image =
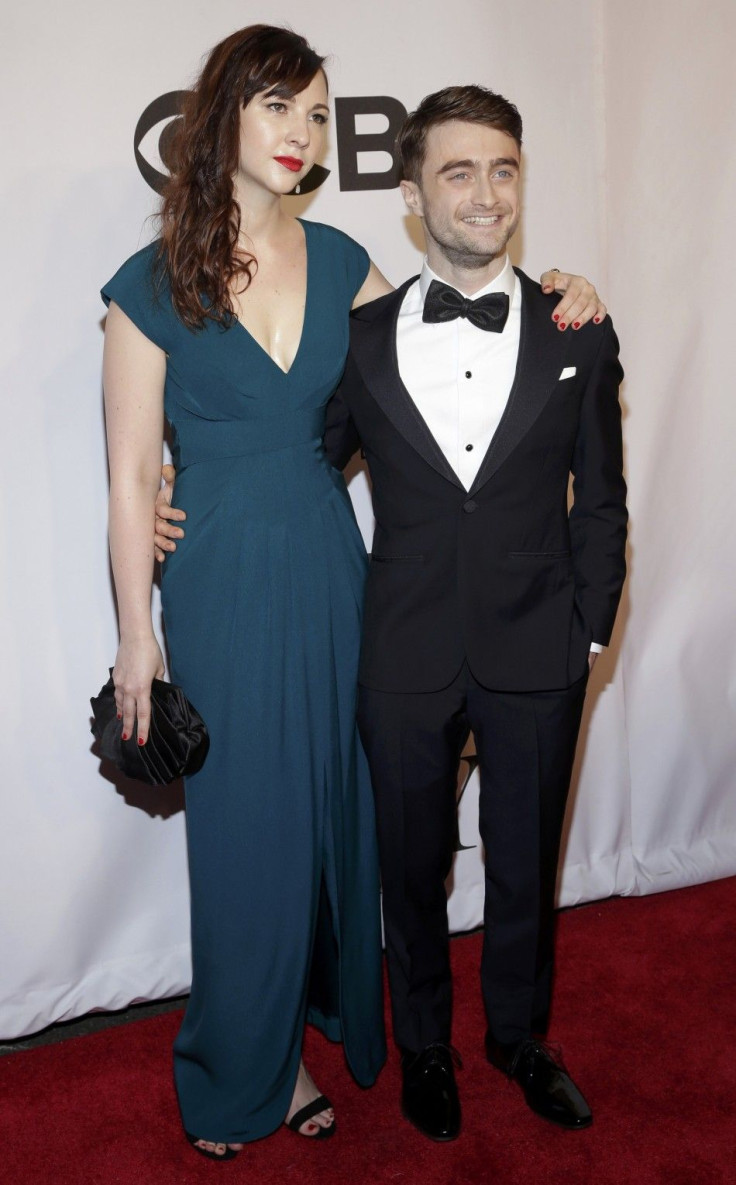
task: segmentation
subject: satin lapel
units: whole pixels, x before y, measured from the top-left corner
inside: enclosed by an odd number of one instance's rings
[[[514,269],[522,287],[521,325],[519,351],[515,376],[506,408],[470,491],[474,493],[491,478],[529,430],[547,402],[559,378],[567,348],[566,335],[558,331],[551,320],[551,301],[541,293],[540,288],[518,269]]]
[[[403,383],[399,373],[396,340],[396,329],[399,312],[408,287],[414,282],[415,276],[387,298],[383,298],[379,311],[373,316],[370,305],[356,311],[351,318],[350,345],[352,356],[370,393],[395,428],[431,467],[457,487],[464,488],[440,448]]]

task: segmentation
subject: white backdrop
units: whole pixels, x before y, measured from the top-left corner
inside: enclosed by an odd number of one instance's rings
[[[258,20],[292,24],[333,57],[329,75],[334,96],[391,95],[411,109],[425,92],[456,82],[478,80],[517,102],[526,126],[525,220],[513,257],[534,275],[551,264],[592,276],[613,312],[627,369],[625,426],[632,520],[631,573],[613,645],[596,667],[586,712],[560,884],[562,905],[617,893],[645,893],[736,872],[734,582],[734,393],[727,368],[734,269],[732,211],[736,206],[735,107],[731,82],[736,10],[730,0],[710,0],[707,23],[694,0],[580,1],[431,0],[403,9],[390,0],[358,6],[316,0],[306,15],[297,0],[266,3],[124,0],[115,6],[76,0],[60,6],[32,1],[3,18],[0,43],[4,178],[0,191],[4,303],[0,384],[4,425],[0,511],[3,767],[0,839],[0,1036],[10,1038],[86,1011],[181,992],[188,986],[188,905],[180,789],[157,792],[109,781],[89,747],[88,702],[114,657],[117,634],[106,557],[106,474],[101,407],[101,284],[152,232],[145,222],[156,201],[133,161],[133,132],[142,110],[158,95],[187,87],[205,50],[239,25]],[[417,270],[421,256],[408,231],[398,191],[340,192],[333,141],[325,186],[298,204],[308,217],[338,224],[359,239],[394,283]],[[472,779],[463,802],[450,917],[456,930],[477,924],[482,910],[476,824],[477,786]],[[370,506],[360,474],[351,484],[361,527],[370,536]],[[141,148],[155,159],[155,134]]]

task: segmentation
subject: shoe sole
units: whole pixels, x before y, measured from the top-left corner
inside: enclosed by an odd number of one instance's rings
[[[401,1111],[402,1117],[409,1123],[421,1134],[426,1138],[439,1143],[452,1142],[458,1138],[461,1133],[461,1128],[457,1133],[449,1135],[436,1135],[432,1134],[421,1127],[411,1118],[402,1106]]]
[[[550,1124],[559,1130],[570,1131],[580,1131],[585,1130],[591,1126],[593,1122],[593,1116],[586,1120],[578,1124],[572,1125],[565,1124],[544,1115],[531,1106],[524,1095],[524,1100],[529,1110],[537,1117]],[[512,1081],[504,1069],[500,1066],[490,1057],[486,1050],[486,1062],[505,1076],[508,1081]],[[519,1086],[518,1082],[513,1084]]]
[[[573,1125],[569,1125],[561,1123],[538,1112],[527,1103],[527,1107],[536,1117],[553,1126],[558,1130],[573,1132],[585,1130],[591,1127],[593,1123],[593,1117],[579,1124]]]

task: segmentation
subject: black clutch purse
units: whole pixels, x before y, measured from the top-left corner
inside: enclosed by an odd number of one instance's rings
[[[167,784],[182,776],[192,776],[200,770],[208,753],[210,741],[206,725],[196,710],[186,698],[181,687],[154,678],[151,690],[151,720],[148,740],[144,746],[138,746],[136,732],[126,741],[122,741],[123,721],[118,719],[112,675],[97,697],[91,698],[93,716],[92,733],[100,741],[101,751],[125,775],[151,785]]]

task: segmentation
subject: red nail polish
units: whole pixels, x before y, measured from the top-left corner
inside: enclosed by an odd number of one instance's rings
[[[117,713],[117,719],[120,720],[122,719],[122,715],[121,713]]]
[[[563,332],[566,328],[566,324],[563,322],[561,322],[558,328]]]
[[[599,324],[601,320],[601,318],[597,316],[592,320],[594,320],[594,324]]]
[[[559,320],[559,316],[558,314],[554,314],[553,317],[553,321],[557,322]]]
[[[580,328],[580,322],[577,322],[573,323],[573,329],[576,330]]]
[[[122,735],[122,739],[123,741],[127,741],[129,738],[127,733],[123,731]]]
[[[138,740],[138,744],[139,746],[143,746],[145,742],[144,741],[142,737],[139,737]]]

